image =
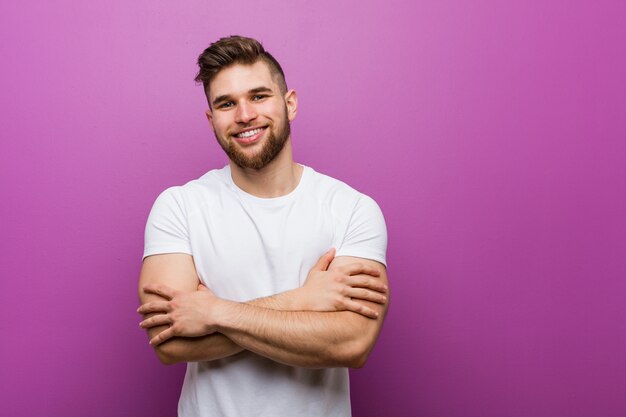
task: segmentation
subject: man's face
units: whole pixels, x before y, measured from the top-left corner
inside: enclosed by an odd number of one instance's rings
[[[209,99],[212,110],[206,113],[220,145],[232,161],[240,167],[259,170],[264,167],[276,157],[283,148],[290,135],[290,127],[289,122],[295,118],[297,99],[293,90],[282,95],[279,85],[272,76],[267,65],[262,60],[250,65],[236,64],[220,71],[211,82],[209,86]]]

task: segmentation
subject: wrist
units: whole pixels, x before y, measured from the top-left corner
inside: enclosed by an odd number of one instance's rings
[[[221,299],[215,306],[212,325],[216,331],[221,332],[225,330],[231,329],[236,327],[237,318],[240,314],[239,309],[243,304],[233,301]]]
[[[288,292],[289,307],[288,310],[295,311],[302,311],[309,310],[309,307],[306,301],[307,299],[305,295],[305,291],[304,287],[299,287]]]
[[[262,307],[276,310],[287,311],[297,311],[301,309],[300,304],[301,296],[300,291],[300,287],[295,289],[289,290],[266,298],[264,303],[260,304],[253,303]]]

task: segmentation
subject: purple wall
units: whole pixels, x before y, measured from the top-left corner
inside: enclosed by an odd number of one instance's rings
[[[97,2],[69,1],[5,1],[0,5],[1,177],[2,205],[0,376],[2,384],[0,414],[8,416],[173,416],[183,368],[160,366],[138,326],[136,284],[141,259],[144,222],[155,197],[168,186],[184,182],[226,162],[203,116],[205,104],[201,89],[193,81],[196,55],[215,38],[236,33],[260,38],[285,66],[289,84],[300,92],[300,113],[293,127],[297,160],[348,182],[377,199],[386,215],[389,229],[389,273],[394,297],[386,325],[368,366],[352,374],[354,416],[626,416],[626,114],[625,2],[621,1],[424,1],[298,1],[178,2],[149,0]]]

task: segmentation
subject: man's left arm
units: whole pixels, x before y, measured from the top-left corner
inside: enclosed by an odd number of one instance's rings
[[[218,304],[215,329],[224,334],[241,346],[260,355],[289,365],[311,367],[347,367],[358,368],[364,365],[380,333],[389,303],[389,292],[387,292],[387,302],[383,304],[361,301],[379,314],[375,320],[350,311],[332,312],[314,312],[308,311],[294,312],[271,310],[243,304],[228,302],[224,305]],[[379,270],[381,283],[388,286],[388,280],[385,266],[375,261],[359,258],[342,256],[334,259],[330,268],[358,262],[371,266]]]

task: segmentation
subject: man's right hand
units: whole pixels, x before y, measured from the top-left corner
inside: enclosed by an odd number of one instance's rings
[[[369,301],[384,305],[387,301],[387,286],[383,284],[379,278],[379,272],[374,268],[358,263],[353,263],[336,268],[327,269],[335,256],[335,249],[331,249],[323,255],[309,272],[304,285],[296,290],[296,303],[302,310],[315,311],[351,311],[372,319],[378,318],[378,313],[364,304],[359,302],[359,300]]]

